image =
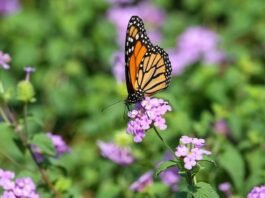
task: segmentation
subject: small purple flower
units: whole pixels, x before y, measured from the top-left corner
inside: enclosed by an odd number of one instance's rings
[[[57,157],[58,157],[66,153],[70,152],[70,149],[60,135],[56,135],[51,133],[50,131],[48,134],[47,132],[47,136],[51,139],[56,151]]]
[[[107,143],[102,141],[98,141],[98,143],[97,143],[100,149],[101,153],[102,156],[118,164],[123,165],[128,165],[133,163],[134,162],[134,158],[132,154],[130,149],[126,147],[121,147],[113,143]]]
[[[224,120],[218,120],[220,121],[216,121],[214,124],[214,128],[213,126],[215,132],[219,134],[221,134],[225,136],[227,136],[229,133],[229,128],[226,121]]]
[[[1,179],[5,178],[3,179],[8,179],[9,180],[14,179],[15,175],[13,172],[6,170],[7,171],[0,169],[0,177]]]
[[[169,56],[172,63],[172,74],[178,75],[182,73],[186,67],[198,61],[201,61],[206,64],[218,64],[222,62],[225,58],[225,53],[219,49],[219,45],[220,39],[217,34],[208,29],[204,27],[194,26],[196,27],[190,27],[185,30],[179,37],[177,41],[177,45],[176,49],[169,50]]]
[[[2,187],[4,191],[1,197],[4,198],[39,198],[39,196],[37,192],[36,191],[36,187],[34,183],[31,178],[27,177],[22,178],[18,178],[13,181],[15,177],[15,175],[13,172],[7,171],[0,169],[0,186]]]
[[[1,50],[0,53],[0,66],[4,69],[9,69],[10,67],[10,65],[8,64],[11,60],[11,58],[9,54],[5,53],[4,54]]]
[[[170,187],[171,187],[172,190],[176,191],[177,189],[177,185],[180,180],[180,175],[178,173],[178,169],[176,167],[172,167],[167,169],[161,173],[160,174],[160,178],[164,184],[165,184]]]
[[[202,148],[205,144],[205,140],[203,139],[197,138],[193,138],[186,136],[182,136],[180,139],[180,145],[177,146],[175,154],[178,157],[183,158],[184,163],[184,167],[188,170],[191,170],[195,165],[196,167],[197,161],[198,161],[202,160],[204,155],[210,155],[211,153],[211,152]]]
[[[26,78],[25,78],[28,82],[30,79],[30,77],[31,73],[35,72],[36,69],[33,67],[28,66],[24,68],[24,70],[26,73]]]
[[[175,153],[177,157],[182,157],[187,156],[189,152],[189,148],[183,145],[179,145],[176,149],[176,152]]]
[[[185,144],[189,144],[192,143],[193,139],[193,138],[187,136],[183,136],[180,138],[180,142],[185,145]]]
[[[194,155],[186,155],[188,156],[184,157],[184,166],[187,170],[191,170],[193,167],[194,166],[196,165],[196,160]]]
[[[212,49],[216,49],[217,45],[218,45],[219,39],[218,35],[208,29],[204,27],[194,26],[196,27],[190,27],[183,32],[178,39],[178,43],[177,44],[178,48],[183,49],[190,50],[194,49],[193,53],[199,56],[212,50]]]
[[[248,193],[247,198],[264,198],[265,196],[265,185],[261,185],[263,186],[257,186],[255,187]]]
[[[13,13],[20,9],[20,4],[18,0],[0,0],[0,15],[8,15]]]
[[[145,188],[151,185],[152,185],[153,181],[153,175],[152,171],[148,171],[150,172],[147,172],[139,178],[138,179],[138,180],[134,182],[134,183],[130,185],[130,189],[137,192],[141,192],[145,190]]]
[[[135,0],[105,0],[108,2],[114,4],[126,4],[131,3]]]
[[[223,192],[226,196],[228,198],[232,197],[231,186],[232,185],[228,182],[223,182],[225,183],[222,183],[218,185],[218,189]]]
[[[42,150],[36,145],[31,145],[31,148],[33,152],[35,158],[38,163],[40,163],[44,160],[44,156]]]
[[[165,119],[162,117],[164,116],[166,112],[171,111],[171,106],[165,101],[161,99],[147,97],[142,101],[136,104],[134,109],[133,110],[128,112],[128,116],[130,119],[127,129],[128,134],[132,134],[134,137],[134,141],[137,142],[141,142],[143,139],[145,135],[145,131],[149,129],[150,129],[152,124],[161,130],[165,130],[167,127]]]
[[[219,64],[223,62],[226,58],[225,53],[218,49],[211,49],[213,50],[206,52],[208,53],[204,53],[202,60],[204,63],[209,64]]]
[[[205,142],[205,140],[204,139],[196,138],[192,138],[192,145],[193,143],[195,147],[199,147],[199,148],[204,146]]]
[[[55,149],[56,153],[56,158],[58,158],[62,155],[66,153],[70,152],[71,149],[69,148],[60,135],[56,135],[49,132],[47,135],[51,140]],[[42,150],[36,145],[31,145],[31,148],[37,161],[40,163],[44,160],[45,157]]]

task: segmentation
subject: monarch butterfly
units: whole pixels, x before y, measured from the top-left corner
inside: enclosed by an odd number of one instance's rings
[[[125,102],[127,106],[131,104],[136,103],[143,100],[145,96],[150,96],[154,94],[159,91],[168,87],[170,80],[171,70],[171,64],[167,53],[163,49],[158,46],[154,46],[151,42],[146,33],[143,22],[141,18],[137,16],[132,16],[129,21],[126,34],[125,47],[125,71],[126,81],[128,96]]]

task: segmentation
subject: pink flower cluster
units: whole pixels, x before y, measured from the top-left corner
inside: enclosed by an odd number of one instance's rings
[[[211,152],[201,148],[205,145],[205,139],[193,138],[186,136],[182,136],[180,139],[180,144],[176,149],[175,155],[178,157],[183,158],[184,164],[184,166],[187,170],[191,170],[196,165],[198,161],[202,160],[204,155],[210,155],[211,153]]]
[[[134,162],[134,158],[129,148],[123,147],[121,147],[113,143],[107,143],[102,141],[98,141],[98,143],[97,143],[100,149],[101,153],[102,156],[107,158],[108,159],[109,159],[117,164],[124,165],[128,165]]]
[[[263,186],[257,186],[252,189],[247,196],[247,198],[264,198],[265,196],[265,185],[261,185]]]
[[[128,133],[133,135],[134,137],[134,141],[137,142],[141,142],[143,139],[145,135],[145,131],[147,130],[153,125],[161,130],[165,130],[167,128],[166,121],[163,117],[164,116],[166,112],[171,111],[171,107],[167,102],[162,99],[153,98],[149,98],[147,97],[142,101],[136,104],[134,109],[133,110],[128,112],[128,117],[131,119],[128,124],[127,131]]]
[[[0,187],[2,187],[3,191],[3,195],[2,193],[1,198],[38,198],[40,197],[38,193],[36,191],[36,187],[34,183],[31,178],[27,177],[23,178],[19,178],[15,179],[15,175],[13,172],[5,170],[0,169]]]

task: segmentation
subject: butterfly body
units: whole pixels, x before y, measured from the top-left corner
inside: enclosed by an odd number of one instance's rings
[[[151,42],[146,33],[143,22],[141,18],[137,16],[132,16],[128,24],[126,35],[125,48],[125,71],[126,81],[128,96],[125,102],[127,105],[139,102],[143,100],[146,96],[150,96],[154,94],[159,91],[168,87],[170,81],[171,69],[171,64],[167,53],[163,49],[158,46],[154,46]]]

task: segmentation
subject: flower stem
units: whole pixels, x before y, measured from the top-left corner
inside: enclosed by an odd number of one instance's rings
[[[192,186],[194,185],[194,181],[192,175],[190,171],[187,171],[186,174],[186,179],[188,184]]]
[[[9,125],[10,123],[10,122],[3,109],[2,108],[1,106],[0,108],[0,113],[4,121],[8,123]]]
[[[194,185],[196,185],[197,181],[196,176],[195,177],[194,175],[193,180]]]
[[[156,127],[155,126],[151,127],[153,128],[158,137],[164,144],[174,157],[175,158],[177,159],[177,157],[176,157],[174,152],[170,146],[168,144],[159,133]]]
[[[36,157],[35,156],[30,144],[28,144],[27,135],[28,137],[28,124],[27,120],[28,110],[27,103],[25,103],[24,106],[23,110],[24,116],[24,129],[25,133],[24,133],[21,131],[20,130],[21,136],[20,134],[21,140],[26,147],[30,153],[32,158],[37,166],[40,173],[43,181],[47,184],[50,189],[54,194],[56,198],[61,198],[61,194],[55,189],[52,183],[47,175],[46,171],[41,165],[38,161]]]

